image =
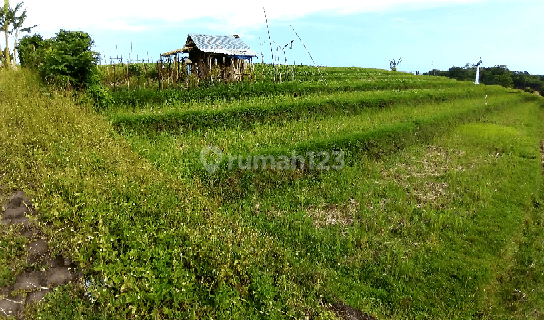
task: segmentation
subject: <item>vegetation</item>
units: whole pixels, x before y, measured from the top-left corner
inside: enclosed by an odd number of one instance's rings
[[[541,92],[542,90],[542,84],[544,80],[544,76],[536,75],[531,75],[527,72],[511,71],[504,65],[500,65],[489,68],[481,68],[480,73],[480,82],[489,85],[500,85],[509,88],[513,87],[519,89],[529,88]],[[476,67],[467,63],[464,68],[458,67],[453,67],[446,71],[442,71],[435,69],[426,73],[427,75],[443,76],[462,81],[474,81],[476,73]]]
[[[96,65],[98,58],[98,53],[91,51],[93,45],[93,41],[87,33],[79,31],[70,31],[60,30],[54,38],[43,40],[41,36],[35,35],[21,39],[19,50],[21,53],[21,65],[28,68],[37,69],[45,82],[65,88],[75,87],[76,88],[83,88],[99,82],[98,70],[96,69]]]
[[[5,0],[4,5],[0,13],[0,29],[5,35],[5,51],[0,50],[0,61],[4,67],[9,68],[7,67],[15,66],[15,61],[17,53],[17,43],[20,32],[30,32],[32,28],[36,27],[36,25],[31,27],[23,27],[27,14],[26,9],[18,16],[18,12],[22,7],[24,3],[23,2],[19,3],[12,9],[9,5],[9,0]],[[8,43],[8,35],[13,35],[15,39],[13,55],[12,57]]]
[[[0,72],[0,194],[21,188],[33,198],[41,215],[36,218],[53,240],[49,245],[71,257],[95,285],[88,289],[80,282],[58,288],[26,315],[31,319],[219,318],[224,319],[337,318],[332,304],[346,304],[380,319],[538,318],[544,314],[544,279],[542,151],[544,100],[536,95],[497,86],[480,86],[441,77],[417,76],[380,70],[351,68],[320,68],[328,83],[324,86],[316,69],[307,66],[306,81],[293,80],[274,85],[267,76],[262,82],[231,84],[212,83],[196,88],[159,90],[151,85],[135,89],[120,82],[109,88],[113,102],[95,112],[78,94],[44,90],[39,78],[28,70]],[[212,145],[221,149],[225,156],[290,155],[294,149],[298,154],[344,151],[343,170],[315,170],[298,163],[293,170],[250,170],[228,166],[227,156],[212,175],[203,168],[200,157],[201,148]],[[0,255],[0,266],[25,248],[15,230],[1,229],[0,240],[13,248]],[[10,282],[25,263],[14,262],[0,271]]]
[[[402,61],[402,60],[400,57],[396,62],[395,59],[391,60],[390,61],[390,67],[391,71],[397,71],[397,67]]]

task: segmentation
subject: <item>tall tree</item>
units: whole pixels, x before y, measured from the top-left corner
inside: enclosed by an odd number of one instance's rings
[[[9,4],[9,0],[4,0],[4,6],[3,11],[4,15],[2,28],[5,35],[5,42],[4,57],[5,67],[8,68],[11,64],[11,59],[9,51],[8,39],[8,35],[9,25],[11,24],[10,15]]]
[[[12,19],[11,24],[11,29],[10,34],[13,34],[14,36],[13,63],[15,66],[15,60],[17,55],[18,39],[20,32],[31,32],[31,29],[36,27],[37,25],[30,27],[23,27],[24,22],[27,16],[27,12],[26,9],[22,12],[20,16],[17,16],[17,11],[23,6],[24,2],[22,2],[17,4],[13,10],[10,10]]]
[[[0,29],[3,30],[4,20],[5,22],[5,16],[3,8],[0,11]],[[4,66],[5,65],[4,53],[1,48],[1,44],[0,47],[0,65]]]

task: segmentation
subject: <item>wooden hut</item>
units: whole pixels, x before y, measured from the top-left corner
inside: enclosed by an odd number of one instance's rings
[[[258,55],[253,51],[242,41],[238,35],[228,36],[216,36],[197,34],[189,34],[185,46],[181,49],[179,49],[160,55],[165,57],[179,54],[180,53],[188,53],[188,59],[184,60],[187,65],[188,73],[196,73],[199,78],[203,79],[207,78],[216,79],[220,78],[224,80],[231,81],[242,80],[244,73],[251,67],[252,59]]]

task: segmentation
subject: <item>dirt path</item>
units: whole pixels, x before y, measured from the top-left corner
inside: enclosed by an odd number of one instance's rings
[[[23,224],[22,235],[28,238],[29,242],[27,246],[27,266],[24,272],[18,275],[14,284],[6,287],[0,288],[0,315],[11,316],[19,318],[23,318],[23,312],[26,306],[40,301],[49,292],[55,287],[60,285],[64,285],[77,278],[81,275],[75,272],[75,264],[70,260],[60,255],[56,256],[52,256],[48,245],[48,241],[42,231],[30,223],[28,216],[36,214],[31,202],[21,190],[11,196],[4,208],[1,223],[6,225],[17,224]]]

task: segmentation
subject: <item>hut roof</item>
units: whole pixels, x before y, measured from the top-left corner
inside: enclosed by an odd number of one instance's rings
[[[182,50],[184,52],[189,52],[194,47],[195,47],[204,52],[209,53],[224,54],[230,56],[238,56],[253,57],[258,55],[237,36],[217,36],[198,34],[189,34],[185,46]]]

